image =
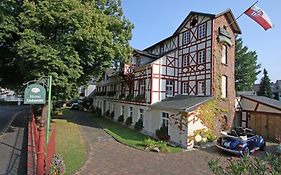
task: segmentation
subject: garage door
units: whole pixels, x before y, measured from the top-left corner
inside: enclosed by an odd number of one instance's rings
[[[253,129],[257,132],[256,133],[261,135],[267,139],[272,140],[273,140],[277,137],[275,136],[281,136],[281,116],[271,114],[261,113],[250,113],[248,116],[248,127]]]

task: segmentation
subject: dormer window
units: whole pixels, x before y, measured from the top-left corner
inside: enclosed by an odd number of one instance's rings
[[[199,24],[198,31],[198,39],[200,39],[206,37],[206,24],[205,23],[200,25]]]
[[[185,31],[183,34],[183,45],[189,44],[190,42],[190,31]]]

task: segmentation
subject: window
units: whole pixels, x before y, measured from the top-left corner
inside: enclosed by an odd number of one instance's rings
[[[129,107],[129,117],[133,117],[133,107]]]
[[[143,95],[145,94],[145,79],[141,80],[140,81],[140,94]]]
[[[188,82],[183,82],[183,88],[182,86],[183,92],[183,94],[188,94]]]
[[[221,62],[224,64],[227,64],[227,47],[228,46],[224,45],[222,47],[222,58]]]
[[[189,44],[190,42],[190,32],[189,31],[185,31],[183,34],[183,45]]]
[[[188,64],[188,55],[184,55],[183,58],[183,67],[187,66]]]
[[[198,52],[198,64],[203,64],[205,61],[205,50],[202,50]]]
[[[163,112],[162,113],[162,126],[168,126],[169,122],[169,113]]]
[[[222,90],[221,95],[222,98],[226,98],[227,96],[227,76],[222,76],[221,89]]]
[[[166,83],[166,96],[169,96],[167,97],[172,96],[173,96],[173,81],[171,80],[167,80]]]
[[[199,24],[198,31],[198,39],[200,39],[206,37],[206,24],[205,23],[200,25]]]
[[[198,93],[196,94],[201,95],[205,95],[205,82],[203,81],[198,81]]]
[[[121,115],[124,115],[124,106],[122,104],[121,109]]]
[[[143,109],[139,109],[139,119],[143,120],[144,110]]]

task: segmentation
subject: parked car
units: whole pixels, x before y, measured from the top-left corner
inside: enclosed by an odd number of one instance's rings
[[[72,103],[72,105],[70,107],[71,110],[79,110],[81,106],[79,103]]]
[[[242,156],[248,156],[253,152],[257,150],[259,150],[264,151],[266,147],[266,142],[262,136],[258,135],[256,135],[252,129],[239,127],[237,128],[231,129],[229,133],[225,132],[221,132],[222,136],[218,138],[216,146],[220,149],[224,151],[236,154]]]

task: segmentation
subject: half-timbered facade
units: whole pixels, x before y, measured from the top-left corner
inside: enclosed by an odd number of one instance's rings
[[[135,48],[130,64],[124,64],[122,71],[111,69],[108,70],[97,84],[97,92],[94,106],[100,108],[104,115],[107,111],[114,112],[115,120],[122,114],[125,118],[132,117],[134,123],[141,118],[144,125],[143,132],[153,136],[155,135],[155,130],[160,128],[166,120],[169,120],[169,133],[172,142],[177,143],[185,147],[189,146],[187,136],[191,134],[194,130],[203,128],[205,127],[199,119],[191,125],[186,126],[186,131],[179,130],[174,126],[171,118],[167,116],[176,116],[181,112],[194,112],[200,105],[213,97],[219,96],[226,99],[223,105],[229,109],[228,116],[228,124],[231,125],[231,119],[233,119],[235,110],[234,63],[235,41],[235,35],[241,33],[238,25],[231,11],[229,10],[217,15],[194,12],[190,13],[174,33],[169,37],[141,51]],[[186,105],[180,107],[172,106],[176,102],[180,101]],[[161,103],[171,105],[164,107]],[[167,99],[175,102],[167,103]],[[196,115],[190,115],[191,117],[196,118]]]

